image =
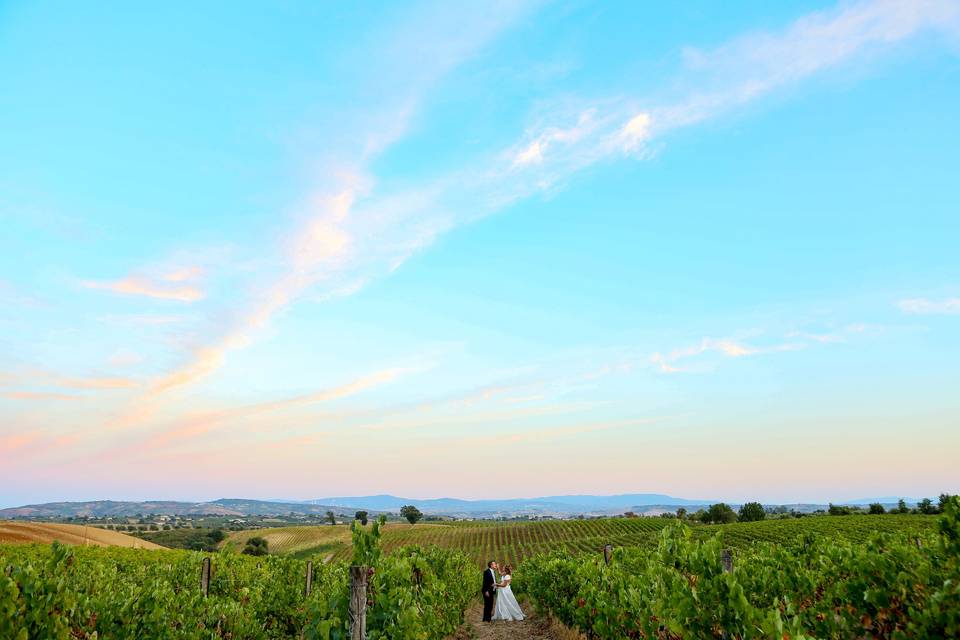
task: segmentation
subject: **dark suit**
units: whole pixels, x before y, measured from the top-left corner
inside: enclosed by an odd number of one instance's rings
[[[491,621],[495,602],[495,584],[496,582],[493,570],[488,567],[484,572],[483,576],[482,591],[484,602],[483,621]]]

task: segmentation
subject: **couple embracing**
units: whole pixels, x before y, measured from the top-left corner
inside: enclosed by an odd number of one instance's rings
[[[503,566],[503,572],[498,581],[497,572],[501,567],[494,561],[490,561],[483,576],[482,591],[484,602],[483,621],[488,622],[492,620],[523,621],[524,615],[511,589],[510,585],[512,578],[512,568],[508,565]]]

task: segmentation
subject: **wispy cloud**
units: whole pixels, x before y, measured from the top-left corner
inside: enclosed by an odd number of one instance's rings
[[[128,367],[139,363],[143,361],[143,357],[138,353],[128,349],[121,349],[116,351],[109,357],[108,362],[112,367]]]
[[[674,79],[673,99],[654,102],[639,96],[613,101],[604,101],[590,109],[592,126],[589,132],[564,145],[554,145],[553,153],[542,143],[558,125],[546,123],[542,134],[528,133],[527,138],[532,141],[515,160],[514,164],[536,165],[542,173],[552,161],[550,184],[589,164],[624,153],[643,156],[650,141],[671,131],[712,119],[828,69],[842,65],[858,57],[881,51],[926,31],[935,30],[955,34],[960,33],[960,4],[949,0],[918,0],[911,2],[878,0],[846,4],[841,8],[812,13],[797,20],[779,32],[758,32],[734,39],[712,50],[702,50],[691,47],[684,50],[685,66]],[[623,88],[625,95],[630,95],[629,88]]]
[[[256,292],[256,301],[240,314],[218,337],[194,349],[191,360],[162,378],[154,387],[156,394],[193,383],[221,367],[228,352],[249,344],[255,334],[269,324],[272,319],[309,291],[319,298],[357,293],[371,277],[393,270],[449,226],[435,219],[411,219],[411,213],[431,203],[420,194],[378,200],[361,212],[356,211],[357,201],[370,195],[373,182],[366,169],[375,157],[403,136],[425,95],[441,78],[533,9],[539,1],[432,5],[430,16],[416,16],[407,24],[399,25],[396,33],[377,45],[385,52],[379,63],[391,72],[376,76],[386,84],[377,91],[386,95],[378,109],[361,113],[365,119],[351,122],[354,134],[337,156],[327,160],[332,177],[305,197],[298,214],[299,224],[283,239],[280,274]],[[403,77],[403,82],[396,85],[392,79]]]
[[[897,305],[902,312],[913,315],[951,315],[960,314],[960,298],[948,298],[941,300],[933,300],[925,298],[913,298],[899,301]]]
[[[697,344],[673,350],[667,353],[655,352],[649,357],[649,361],[662,373],[678,373],[688,371],[681,363],[712,352],[727,358],[741,358],[749,356],[799,350],[805,348],[805,344],[797,341],[781,342],[759,346],[749,345],[742,341],[729,338],[704,338]]]
[[[49,379],[50,384],[67,388],[80,389],[117,389],[134,388],[140,386],[139,382],[130,378],[120,377],[104,377],[82,378],[61,377],[57,376]]]
[[[73,376],[47,370],[30,370],[0,375],[0,386],[8,386],[51,387],[63,389],[82,390],[105,390],[128,389],[139,387],[141,382],[131,378],[116,376]]]
[[[845,332],[835,332],[817,333],[805,331],[792,331],[787,334],[787,338],[792,338],[810,341],[823,344],[844,342],[846,338]]]
[[[117,325],[130,326],[150,326],[169,325],[179,323],[184,321],[187,317],[180,315],[131,314],[129,315],[107,315],[97,318],[103,322]]]
[[[533,134],[533,139],[522,143],[521,148],[513,153],[513,166],[519,166],[534,164],[539,164],[543,159],[544,154],[555,145],[563,145],[575,143],[588,134],[596,125],[594,119],[595,109],[589,109],[580,114],[576,123],[569,128],[549,127]]]
[[[105,290],[121,295],[142,296],[159,299],[175,300],[181,302],[195,302],[201,300],[205,297],[205,292],[195,282],[202,273],[202,268],[194,266],[176,267],[169,271],[156,276],[140,274],[132,274],[123,279],[112,281],[83,281],[82,285],[87,288]]]
[[[214,411],[205,412],[186,417],[178,421],[176,426],[164,430],[151,436],[146,445],[152,447],[163,445],[183,438],[194,437],[211,431],[230,420],[246,420],[265,413],[278,412],[294,408],[344,399],[392,382],[403,376],[425,371],[427,365],[410,367],[397,367],[373,372],[342,384],[310,393],[260,403],[241,405]]]
[[[7,307],[38,307],[44,304],[41,299],[33,295],[24,292],[12,283],[4,280],[0,280],[0,304]]]
[[[380,189],[368,169],[375,156],[402,137],[427,92],[444,75],[510,25],[523,11],[507,5],[479,9],[475,20],[465,20],[459,11],[441,9],[426,28],[411,23],[385,50],[405,51],[410,42],[418,43],[409,83],[385,87],[396,98],[383,100],[390,108],[368,112],[364,120],[352,120],[353,139],[363,141],[359,147],[346,146],[327,162],[329,179],[303,198],[295,228],[285,237],[279,269],[270,282],[257,288],[253,303],[230,319],[222,331],[192,349],[191,358],[153,384],[154,395],[194,383],[221,367],[230,351],[244,347],[279,314],[307,294],[314,300],[357,292],[370,280],[391,272],[450,229],[494,213],[519,200],[550,189],[586,167],[605,159],[648,156],[651,142],[670,131],[709,119],[874,49],[886,48],[928,29],[957,30],[957,5],[931,0],[912,3],[866,2],[808,15],[778,33],[760,33],[738,38],[710,51],[688,50],[676,83],[681,88],[677,98],[653,105],[641,97],[599,101],[565,113],[560,121],[542,123],[517,142],[477,164],[460,168],[422,183],[393,190]],[[748,345],[719,341],[696,347],[736,358],[754,353]],[[658,355],[664,371],[686,356]],[[456,38],[450,36],[452,25],[471,25],[465,30],[458,26]]]
[[[12,454],[18,450],[25,448],[36,442],[39,438],[38,434],[32,433],[27,434],[17,434],[0,436],[0,452],[10,454]]]
[[[21,400],[34,400],[38,401],[59,400],[75,400],[80,398],[80,396],[54,392],[15,391],[1,392],[0,396],[10,399]]]

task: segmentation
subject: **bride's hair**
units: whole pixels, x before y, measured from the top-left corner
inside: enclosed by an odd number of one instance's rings
[[[512,574],[512,569],[511,565],[507,564],[505,564],[503,568],[503,573],[506,574]]]

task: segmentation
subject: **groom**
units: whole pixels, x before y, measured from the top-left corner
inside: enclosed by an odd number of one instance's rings
[[[495,572],[498,568],[497,562],[491,560],[487,566],[487,570],[483,573],[482,593],[484,601],[484,607],[482,620],[485,622],[491,621],[495,602],[495,593],[497,580]]]

